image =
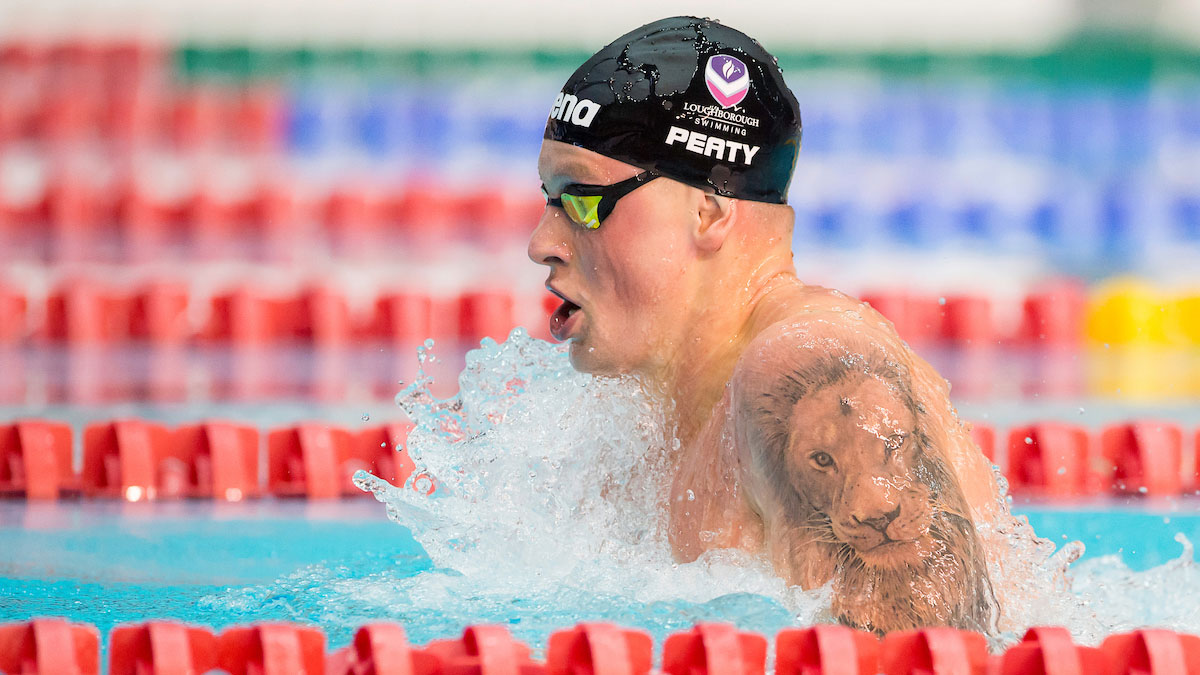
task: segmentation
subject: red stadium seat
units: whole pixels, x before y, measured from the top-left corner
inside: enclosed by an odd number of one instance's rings
[[[918,630],[890,632],[884,636],[880,650],[880,670],[885,675],[986,675],[989,663],[986,638],[982,634],[945,627],[931,627]]]
[[[970,295],[955,295],[946,297],[941,309],[941,339],[952,344],[977,347],[995,344],[999,340],[992,318],[991,301],[985,297]]]
[[[192,335],[188,312],[189,300],[189,290],[186,284],[173,282],[154,282],[144,286],[133,296],[132,301],[129,333],[132,338],[151,342],[156,344],[179,345],[185,343]]]
[[[291,337],[294,333],[290,312],[295,306],[288,300],[269,296],[252,287],[243,287],[214,296],[211,301],[211,312],[206,326],[202,333],[204,339],[211,342],[231,342],[238,345],[260,345]]]
[[[17,288],[0,282],[0,346],[20,343],[28,335],[27,312],[27,300],[23,292]]]
[[[109,675],[135,675],[167,673],[205,673],[216,669],[218,665],[217,638],[209,629],[189,626],[167,621],[152,621],[144,624],[128,626],[119,626],[113,629],[109,636]]]
[[[529,647],[514,639],[505,627],[497,625],[468,626],[460,639],[438,640],[430,642],[423,652],[438,659],[442,673],[465,675],[543,675],[546,667],[531,660]]]
[[[1112,489],[1120,494],[1178,495],[1184,490],[1185,480],[1183,458],[1183,433],[1178,425],[1167,422],[1138,421],[1124,424],[1111,425],[1103,429],[1100,436],[1101,454],[1114,468]]]
[[[1027,344],[1041,344],[1063,346],[1073,346],[1080,343],[1084,335],[1083,321],[1086,298],[1081,284],[1073,281],[1059,281],[1047,285],[1028,294],[1024,302],[1022,324],[1017,336],[1018,341]]]
[[[651,670],[653,658],[653,643],[650,635],[642,631],[625,629],[608,623],[581,623],[573,628],[554,632],[548,640],[546,669],[548,675],[579,675],[583,673],[603,673],[607,675],[647,675]]]
[[[0,672],[24,675],[97,675],[99,671],[99,634],[95,627],[83,624],[73,624],[61,619],[41,618],[22,623],[0,625]]]
[[[156,500],[159,492],[160,470],[170,470],[170,464],[163,461],[171,459],[171,432],[164,426],[140,420],[118,420],[88,426],[84,432],[84,461],[81,476],[82,490],[85,496],[122,498],[128,501]]]
[[[1111,480],[1111,472],[1100,471],[1094,464],[1095,455],[1090,434],[1085,428],[1061,423],[1047,422],[1011,428],[1008,440],[1008,467],[1006,473],[1012,493],[1031,494],[1035,496],[1058,497],[1072,497],[1097,494],[1104,491]]]
[[[669,635],[663,645],[662,670],[665,675],[764,675],[767,643],[763,636],[755,633],[742,632],[732,625],[710,623],[696,625],[691,631]]]
[[[340,497],[346,490],[347,476],[353,473],[354,438],[349,431],[317,423],[311,423],[269,432],[268,440],[268,456],[269,460],[268,491],[275,496],[300,496],[312,499],[330,499]]]
[[[62,493],[78,491],[79,481],[73,467],[73,441],[72,430],[67,424],[40,420],[24,420],[0,426],[0,495],[18,495],[28,499],[57,499]]]
[[[514,327],[513,310],[514,302],[512,294],[506,291],[478,291],[463,294],[459,300],[459,337],[466,342],[476,343],[484,337],[489,337],[499,342],[503,342]]]
[[[905,341],[915,344],[926,344],[936,341],[942,333],[942,310],[936,298],[895,290],[889,291],[868,292],[862,295],[860,299],[868,304],[894,324],[897,332]]]
[[[323,675],[325,671],[325,635],[318,629],[286,624],[259,624],[252,626],[225,629],[218,637],[218,668],[233,675]]]
[[[304,290],[296,300],[294,316],[295,320],[295,337],[319,347],[343,347],[353,339],[354,335],[347,298],[336,290],[328,287],[315,286]]]
[[[191,497],[215,498],[233,502],[261,495],[259,476],[259,431],[254,427],[226,422],[213,421],[200,424],[184,425],[175,430],[172,439],[172,456],[181,461],[186,472],[182,477],[186,482],[180,485],[176,493]]]
[[[432,335],[432,321],[433,301],[428,295],[413,293],[385,293],[376,299],[373,319],[363,332],[371,338],[386,340],[394,343],[409,342],[415,343],[423,341]]]
[[[776,675],[872,675],[878,672],[879,639],[873,634],[838,625],[819,625],[807,628],[780,630],[776,637]]]
[[[41,332],[47,340],[72,343],[95,344],[108,344],[125,341],[129,338],[132,304],[130,297],[105,285],[85,280],[76,280],[65,284],[47,297],[45,323]]]

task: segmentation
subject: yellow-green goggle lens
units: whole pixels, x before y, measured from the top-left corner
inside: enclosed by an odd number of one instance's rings
[[[602,196],[578,196],[563,193],[560,198],[565,212],[572,221],[581,226],[590,229],[597,229],[600,224],[597,210],[601,200]]]

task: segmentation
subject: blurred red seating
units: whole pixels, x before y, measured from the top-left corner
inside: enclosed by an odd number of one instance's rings
[[[45,194],[45,223],[52,234],[50,254],[53,262],[112,262],[119,245],[112,211],[115,204],[95,187],[77,179],[63,178],[50,183]]]
[[[244,152],[258,152],[276,149],[281,146],[284,132],[283,102],[279,93],[271,89],[256,87],[239,91],[230,114],[228,129],[232,132],[231,142],[235,149]]]
[[[23,340],[28,332],[27,315],[27,299],[21,290],[0,282],[0,346],[17,343]]]
[[[208,321],[202,333],[204,339],[211,342],[230,342],[240,345],[260,345],[291,336],[293,332],[292,318],[289,311],[295,308],[288,300],[267,295],[257,289],[247,286],[216,295],[211,300],[211,310]]]
[[[318,423],[309,423],[272,431],[268,434],[268,491],[275,496],[299,496],[311,499],[328,499],[361,492],[348,481],[353,472],[355,439],[349,431]]]
[[[357,630],[351,645],[329,655],[326,665],[326,675],[353,675],[399,673],[410,675],[439,675],[442,671],[439,661],[434,657],[410,646],[402,626],[395,624],[378,623],[364,625]]]
[[[0,426],[0,495],[18,495],[28,499],[56,499],[64,492],[78,491],[79,481],[73,467],[73,440],[71,427],[66,424],[40,420],[24,420]]]
[[[132,303],[130,297],[101,283],[84,280],[75,280],[64,284],[47,297],[45,321],[42,331],[43,336],[48,340],[91,344],[112,343],[127,340],[129,336]]]
[[[1093,450],[1089,431],[1079,426],[1053,422],[1031,424],[1010,429],[1008,440],[1008,467],[1006,473],[1012,493],[1051,497],[1072,497],[1097,494],[1105,490],[1111,478],[1111,471],[1097,462],[1100,458]]]
[[[890,632],[884,636],[880,649],[880,671],[885,675],[986,675],[989,663],[986,638],[982,634],[945,627],[931,627],[918,630]]]
[[[254,427],[227,422],[211,421],[199,424],[183,425],[174,431],[172,457],[178,461],[172,488],[165,491],[178,496],[212,498],[234,501],[261,496],[259,476],[259,431]]]
[[[1107,660],[1110,674],[1115,675],[1193,675],[1200,672],[1200,637],[1160,629],[1146,628],[1127,633],[1107,636],[1099,648]]]
[[[459,338],[469,342],[477,342],[486,336],[500,342],[504,341],[514,326],[513,312],[514,300],[510,291],[478,291],[463,294],[459,299]]]
[[[996,447],[995,438],[996,434],[994,428],[987,424],[972,422],[970,433],[972,440],[976,444],[987,459],[993,463],[996,463]]]
[[[1075,645],[1068,629],[1061,627],[1034,627],[1026,631],[1021,643],[1008,648],[1003,654],[995,659],[997,666],[992,672],[996,675],[1054,675],[1072,673],[1092,675],[1106,675],[1109,671],[1108,663],[1104,654],[1097,648]]]
[[[514,639],[505,627],[497,625],[477,625],[467,627],[460,639],[437,640],[430,642],[424,652],[438,659],[441,673],[445,675],[544,675],[546,667],[531,660],[529,647]]]
[[[206,673],[216,669],[218,665],[217,638],[209,629],[189,626],[167,621],[152,621],[142,624],[115,627],[109,635],[109,675],[155,675],[173,673]]]
[[[0,672],[24,675],[97,675],[99,671],[99,633],[95,627],[84,624],[73,624],[61,619],[41,618],[22,623],[0,624]]]
[[[899,336],[905,341],[915,344],[924,344],[936,341],[942,334],[942,309],[936,298],[900,291],[882,290],[864,293],[860,299],[868,304],[893,323]]]
[[[1179,426],[1170,422],[1139,421],[1106,426],[1100,434],[1101,455],[1114,467],[1112,488],[1116,493],[1131,494],[1145,494],[1156,496],[1181,494],[1190,477],[1184,475],[1183,452],[1183,433]]]
[[[760,634],[739,631],[736,627],[727,624],[701,623],[688,632],[675,633],[667,637],[663,645],[662,670],[665,675],[764,675],[768,641]]]
[[[160,472],[163,462],[172,456],[171,433],[165,426],[145,421],[128,419],[90,425],[84,430],[84,456],[81,484],[84,496],[121,498],[130,501],[152,500],[158,497]]]
[[[376,300],[372,319],[362,332],[366,336],[398,343],[409,342],[420,342],[432,336],[432,324],[433,301],[428,295],[403,292],[381,294]]]
[[[384,242],[384,235],[388,216],[383,200],[368,189],[350,186],[337,189],[327,197],[320,209],[320,218],[327,236],[338,253],[357,257],[378,256],[382,253],[381,246]]]
[[[422,178],[417,178],[408,182],[402,190],[390,196],[386,203],[387,221],[395,224],[398,232],[407,238],[421,244],[451,240],[459,236],[461,210],[458,206],[457,195],[445,186]]]
[[[186,255],[186,233],[183,224],[186,205],[184,201],[173,203],[151,196],[146,189],[138,186],[126,186],[119,196],[116,211],[123,246],[122,259],[129,262],[140,263],[160,261],[165,257],[182,257]]]
[[[1086,301],[1085,290],[1081,283],[1069,279],[1049,283],[1029,293],[1024,300],[1022,321],[1017,337],[1018,342],[1029,344],[1043,344],[1053,346],[1074,346],[1081,342],[1083,335],[1083,320]]]
[[[940,335],[941,339],[952,344],[977,347],[995,344],[998,340],[997,330],[993,322],[991,301],[985,297],[969,295],[947,295],[940,307],[941,318]]]
[[[153,282],[144,286],[133,295],[132,300],[129,335],[135,339],[144,340],[157,344],[182,344],[191,337],[192,332],[189,320],[189,290],[186,284],[175,282]]]
[[[325,675],[325,635],[318,629],[286,624],[257,624],[253,626],[226,629],[217,638],[219,668],[233,675]]]
[[[819,625],[807,628],[781,630],[776,636],[775,675],[872,675],[878,672],[879,640],[875,635],[840,625]]]
[[[354,338],[354,327],[352,323],[347,298],[335,289],[319,286],[315,286],[306,289],[296,298],[293,312],[294,322],[293,332],[296,338],[320,347],[343,347]]]
[[[227,127],[230,105],[227,94],[210,86],[194,86],[179,92],[173,101],[170,126],[172,141],[181,149],[192,152],[205,149],[212,150],[220,146],[221,137]]]
[[[651,637],[643,631],[624,629],[616,625],[604,623],[581,623],[573,628],[554,632],[548,640],[546,669],[548,675],[578,675],[584,673],[602,673],[606,675],[645,675],[650,672],[653,658],[653,643]]]

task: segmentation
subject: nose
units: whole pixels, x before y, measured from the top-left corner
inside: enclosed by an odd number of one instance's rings
[[[856,524],[866,525],[879,532],[884,533],[889,525],[899,516],[901,508],[900,505],[896,505],[894,509],[886,512],[875,511],[873,514],[867,511],[859,511],[852,514],[852,518]]]
[[[527,255],[534,263],[550,266],[567,264],[572,258],[567,227],[567,217],[558,209],[547,206],[530,237],[527,249]]]

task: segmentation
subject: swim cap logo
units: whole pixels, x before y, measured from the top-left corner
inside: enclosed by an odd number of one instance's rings
[[[560,92],[556,98],[550,114],[550,118],[584,127],[589,127],[599,110],[600,105],[588,99],[579,99],[574,95]]]
[[[750,82],[748,70],[745,64],[738,58],[728,55],[717,54],[711,57],[708,61],[705,72],[705,80],[709,91],[715,100],[724,108],[729,108],[736,105],[742,101],[748,93]]]

